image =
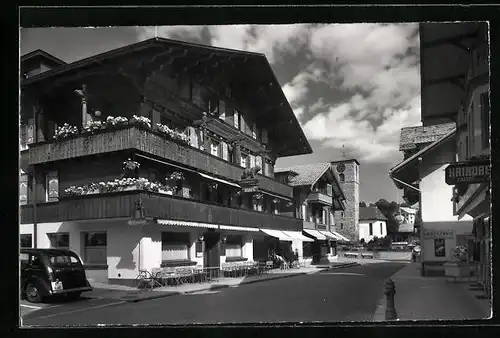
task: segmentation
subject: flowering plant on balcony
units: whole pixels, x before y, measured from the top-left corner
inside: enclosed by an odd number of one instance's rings
[[[88,132],[93,133],[97,131],[102,129],[103,125],[101,121],[88,121],[86,125],[83,129],[84,132]]]
[[[185,178],[183,173],[179,171],[175,171],[167,177],[167,180],[177,181],[181,181],[185,179]]]
[[[139,168],[141,164],[136,161],[132,161],[129,157],[127,160],[123,162],[124,168],[125,169],[134,170]]]
[[[273,204],[278,204],[280,202],[278,198],[274,198],[272,201]]]
[[[177,131],[168,127],[168,126],[161,124],[157,123],[158,130],[159,132],[166,136],[167,136],[172,139],[181,141],[185,143],[189,143],[189,138],[185,133]]]
[[[117,116],[119,117],[108,116],[105,123],[106,127],[111,127],[128,124],[128,119],[125,117]]]
[[[151,120],[145,117],[141,116],[133,115],[129,122],[133,124],[137,124],[145,126],[149,128],[151,128]]]
[[[54,135],[54,139],[59,140],[78,134],[78,129],[76,126],[72,126],[66,123],[63,126],[56,128]]]
[[[457,262],[466,261],[467,259],[467,249],[466,247],[462,245],[459,245],[454,248],[451,251],[452,260]]]
[[[253,195],[253,198],[256,200],[261,200],[263,198],[263,194],[261,193],[257,193]]]
[[[65,193],[71,196],[86,195],[90,194],[105,193],[120,191],[122,191],[127,188],[133,190],[141,190],[157,192],[161,189],[167,190],[171,190],[171,188],[164,186],[159,183],[155,182],[151,182],[145,178],[122,178],[120,179],[116,179],[112,181],[102,182],[95,182],[87,184],[83,186],[72,186],[64,190]]]

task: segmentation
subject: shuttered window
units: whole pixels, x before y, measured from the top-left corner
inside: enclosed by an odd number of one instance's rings
[[[234,116],[233,114],[234,120],[234,126],[236,129],[240,129],[240,114],[235,108],[234,111]]]
[[[225,248],[225,253],[226,257],[242,257],[242,240],[241,236],[228,236],[226,241]]]
[[[211,146],[209,147],[211,147],[210,151],[212,155],[217,156],[219,156],[219,142],[216,142],[218,141],[212,139],[210,142]]]
[[[28,184],[28,175],[25,173],[21,173],[20,177],[19,194],[19,201],[20,205],[25,205],[27,204]]]
[[[227,161],[229,160],[228,151],[228,144],[224,142],[221,142],[222,152],[222,158]]]
[[[252,137],[255,139],[257,139],[257,124],[254,122],[252,126]]]
[[[327,184],[327,194],[328,196],[332,196],[333,194],[332,190],[332,186],[331,184]]]
[[[162,261],[181,261],[190,259],[189,254],[189,243],[190,245],[189,237],[189,233],[163,232],[162,233]]]
[[[59,191],[58,172],[56,171],[51,171],[47,173],[46,174],[46,200],[47,202],[58,201],[59,197]]]
[[[250,159],[250,166],[251,168],[255,167],[256,159],[255,161],[255,156],[251,154],[249,155]]]

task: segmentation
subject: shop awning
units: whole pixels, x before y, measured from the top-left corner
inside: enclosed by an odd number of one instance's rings
[[[281,231],[286,234],[288,236],[295,240],[299,240],[307,242],[314,242],[314,240],[308,237],[304,236],[301,232],[293,231],[283,231],[285,230]]]
[[[332,233],[340,238],[340,240],[347,242],[350,242],[350,240],[337,232],[333,231],[331,231]]]
[[[319,232],[328,238],[336,241],[338,240],[341,240],[341,238],[333,233],[329,231],[321,231]]]
[[[215,224],[197,222],[193,222],[174,220],[170,220],[158,219],[157,222],[158,224],[170,226],[178,226],[191,227],[204,228],[208,228],[217,229],[219,226]]]
[[[203,173],[198,172],[199,175],[210,180],[216,181],[225,184],[230,185],[236,187],[241,188],[241,186],[235,183],[225,180],[214,177]]]
[[[292,201],[292,199],[288,197],[277,195],[271,193],[263,190],[259,190],[259,192],[260,192],[267,195],[280,199],[288,201]]]
[[[259,228],[243,227],[238,226],[220,225],[219,228],[221,230],[226,230],[239,231],[243,231],[258,232],[259,230]]]
[[[135,156],[147,159],[148,160],[157,162],[168,166],[173,167],[186,171],[193,172],[197,172],[196,170],[190,169],[186,167],[163,161],[153,158],[143,155],[139,154],[135,154]]]
[[[319,232],[319,231],[311,229],[303,229],[303,231],[319,240],[325,240],[328,238]]]
[[[277,238],[281,241],[292,241],[293,239],[285,234],[284,232],[278,230],[266,229],[261,229],[263,228],[259,229],[266,234],[273,237]]]

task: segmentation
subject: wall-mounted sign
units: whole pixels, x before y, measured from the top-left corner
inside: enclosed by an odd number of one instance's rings
[[[258,191],[258,187],[256,186],[251,186],[249,187],[242,187],[242,191],[245,193],[251,193],[256,192]]]
[[[455,234],[454,234],[453,230],[424,230],[423,234],[424,238],[425,239],[444,238],[453,238]]]
[[[128,225],[133,226],[145,225],[148,224],[148,220],[144,219],[131,219],[127,221]]]
[[[445,169],[445,180],[448,185],[455,185],[461,183],[465,183],[469,184],[486,182],[490,180],[491,167],[489,160],[484,160],[480,161],[463,162],[451,164]]]

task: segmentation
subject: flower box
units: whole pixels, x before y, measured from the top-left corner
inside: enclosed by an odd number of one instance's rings
[[[444,264],[443,265],[445,269],[445,276],[448,277],[467,277],[469,274],[469,267],[467,263],[463,262],[448,262]]]

